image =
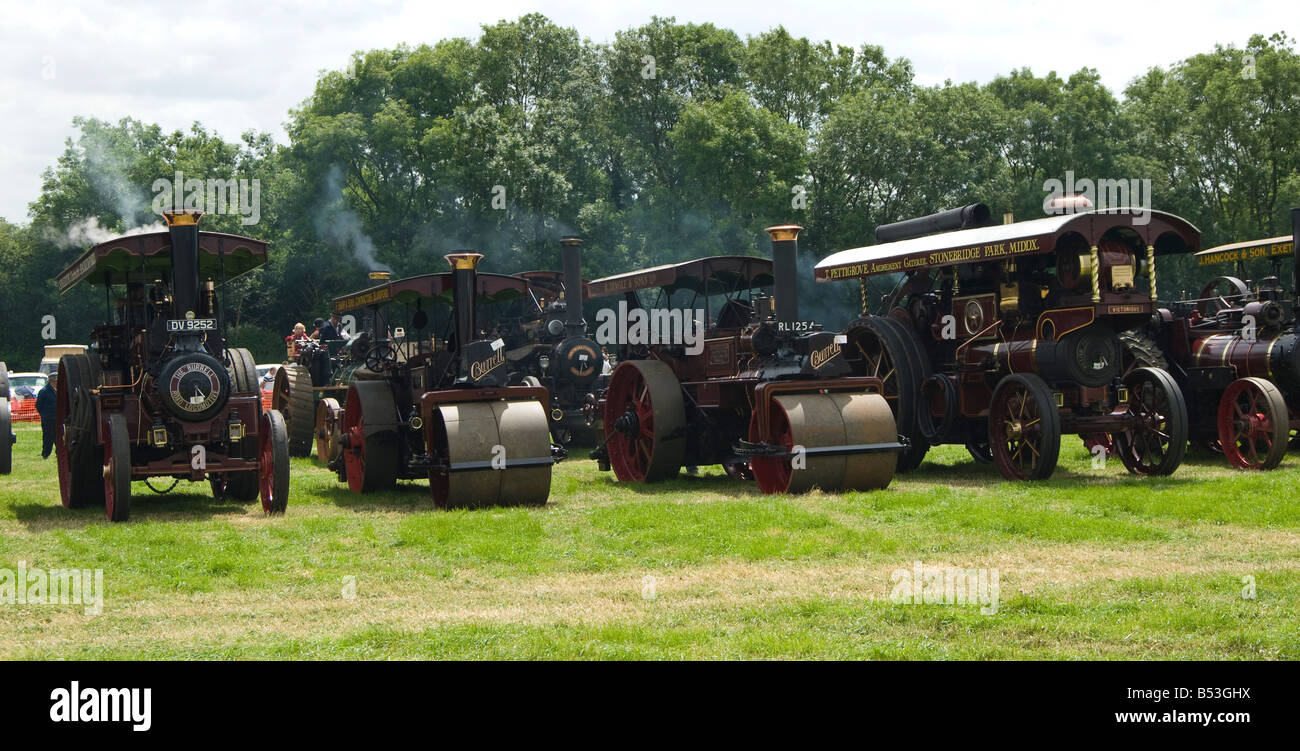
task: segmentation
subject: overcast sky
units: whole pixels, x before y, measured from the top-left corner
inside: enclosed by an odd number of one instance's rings
[[[1212,3],[1115,0],[1040,3],[1012,0],[854,2],[850,0],[660,0],[656,3],[490,0],[486,2],[334,2],[330,0],[226,0],[222,2],[59,2],[0,0],[0,217],[26,222],[27,205],[39,192],[41,172],[61,154],[75,114],[113,121],[128,116],[169,129],[185,129],[196,119],[229,140],[248,129],[270,131],[283,143],[286,113],[310,94],[319,71],[344,67],[352,51],[478,35],[480,25],[536,11],[596,42],[612,40],[615,31],[639,25],[654,15],[673,16],[680,22],[711,22],[746,37],[782,24],[794,35],[848,45],[877,44],[891,57],[911,58],[920,83],[974,80],[982,82],[1019,66],[1065,74],[1086,66],[1096,68],[1114,92],[1151,66],[1163,66],[1220,44],[1242,47],[1252,33],[1272,34],[1296,18],[1294,1]]]

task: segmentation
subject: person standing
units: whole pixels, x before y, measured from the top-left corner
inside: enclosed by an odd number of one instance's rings
[[[53,448],[55,439],[57,415],[57,392],[56,387],[57,375],[50,375],[45,385],[38,393],[36,399],[36,409],[40,419],[42,430],[42,459],[48,458]]]
[[[343,338],[340,327],[341,325],[341,315],[337,312],[332,312],[328,321],[323,322],[318,328],[316,334],[313,338],[317,338],[322,342],[341,339]]]

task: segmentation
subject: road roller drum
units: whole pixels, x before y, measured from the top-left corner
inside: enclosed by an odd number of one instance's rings
[[[764,437],[756,419],[751,426],[750,439],[783,447],[791,456],[756,457],[750,462],[760,489],[766,493],[803,493],[815,488],[829,491],[882,489],[889,484],[896,470],[898,454],[892,451],[844,453],[845,448],[894,443],[897,437],[895,421],[888,403],[880,394],[829,393],[776,395],[771,402],[768,435]]]
[[[436,458],[446,461],[446,467],[437,467],[429,473],[435,504],[441,508],[472,508],[497,505],[543,505],[548,497],[553,462],[547,416],[542,404],[535,400],[491,400],[440,404],[433,411],[430,444]]]

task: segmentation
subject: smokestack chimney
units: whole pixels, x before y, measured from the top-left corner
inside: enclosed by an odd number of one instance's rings
[[[385,282],[389,280],[391,276],[391,272],[386,270],[375,270],[369,272],[368,276],[370,280],[377,282]]]
[[[797,277],[798,272],[797,251],[797,236],[803,228],[798,225],[778,225],[766,229],[772,240],[772,252],[774,280],[774,294],[775,318],[778,323],[792,323],[798,320]]]
[[[562,266],[566,305],[565,322],[567,335],[571,337],[584,335],[586,331],[586,323],[583,316],[583,306],[581,263],[581,249],[583,242],[580,237],[568,236],[560,238],[562,246]]]
[[[461,251],[444,256],[451,267],[453,276],[453,303],[456,319],[456,343],[455,352],[461,352],[476,336],[476,270],[483,254]],[[466,378],[468,365],[462,356],[460,364],[461,376]]]
[[[199,223],[202,215],[201,211],[171,211],[162,213],[169,228],[171,247],[171,288],[173,304],[172,316],[177,319],[187,318],[187,313],[193,312],[196,316],[200,308],[200,285],[198,259],[199,247]]]

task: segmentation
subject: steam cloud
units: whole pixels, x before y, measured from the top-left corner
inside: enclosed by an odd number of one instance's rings
[[[388,265],[378,261],[374,244],[365,231],[360,217],[348,207],[343,195],[343,172],[336,166],[331,166],[326,178],[324,204],[314,217],[314,225],[322,240],[333,247],[350,252],[367,270],[392,270]]]

